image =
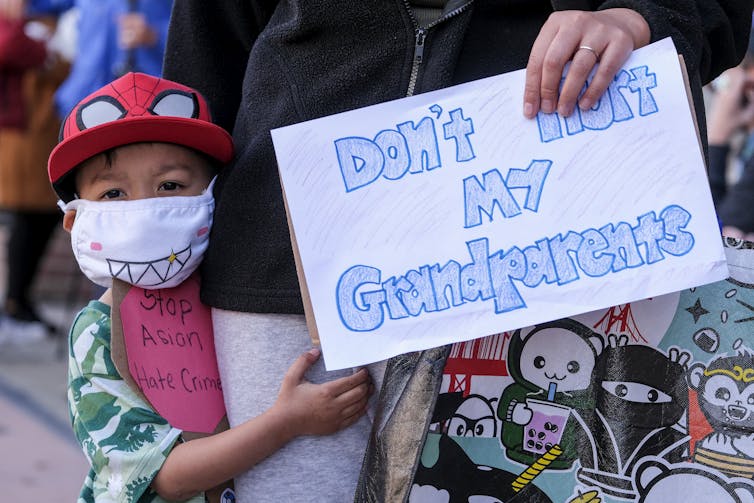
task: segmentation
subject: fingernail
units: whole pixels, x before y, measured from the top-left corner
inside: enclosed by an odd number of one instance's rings
[[[555,110],[553,101],[549,99],[546,99],[542,101],[541,106],[542,110],[546,113],[551,113]]]
[[[584,98],[583,99],[579,101],[579,107],[583,110],[587,110],[591,108],[593,104],[590,98]]]
[[[319,356],[321,351],[320,350],[319,348],[313,348],[308,351],[311,355],[315,356]]]
[[[524,105],[524,114],[527,118],[531,118],[533,116],[533,112],[534,108],[533,104],[527,101]]]
[[[573,110],[572,107],[566,106],[564,105],[559,108],[558,112],[560,116],[564,117],[568,117],[572,114]]]

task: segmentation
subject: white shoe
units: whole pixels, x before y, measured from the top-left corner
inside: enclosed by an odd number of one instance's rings
[[[15,345],[21,345],[38,342],[45,339],[48,334],[48,330],[44,323],[37,321],[23,321],[7,316],[3,316],[0,320],[0,343],[5,342]]]

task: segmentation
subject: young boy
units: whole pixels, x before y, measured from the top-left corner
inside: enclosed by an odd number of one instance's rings
[[[64,228],[71,233],[74,253],[83,272],[96,283],[110,287],[113,275],[143,288],[169,288],[181,283],[197,266],[206,246],[214,205],[210,188],[215,166],[232,158],[232,142],[228,133],[211,122],[205,100],[196,91],[173,82],[131,72],[82,100],[65,120],[60,143],[51,154],[48,167],[51,183],[64,203]],[[110,288],[98,301],[92,301],[79,313],[70,331],[69,384],[69,408],[75,433],[92,466],[78,501],[91,502],[156,502],[166,500],[204,501],[204,492],[240,474],[299,435],[327,435],[351,425],[364,414],[371,388],[367,371],[319,385],[304,381],[304,374],[318,357],[317,349],[305,353],[288,369],[275,404],[261,415],[219,434],[181,443],[181,433],[156,412],[119,376],[110,354],[110,316],[112,297]],[[162,243],[171,250],[167,255],[154,250]]]

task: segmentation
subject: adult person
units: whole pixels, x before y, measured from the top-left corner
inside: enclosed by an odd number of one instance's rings
[[[714,86],[714,95],[708,121],[709,159],[709,177],[713,197],[724,236],[751,241],[754,237],[754,212],[751,206],[751,199],[754,192],[754,100],[754,54],[750,49],[741,65],[727,70]],[[728,170],[731,165],[740,173],[735,183],[729,186],[726,179]],[[741,146],[737,149],[733,146],[739,135],[741,140]]]
[[[60,117],[65,117],[79,100],[129,71],[138,71],[156,76],[160,76],[172,0],[0,0],[0,14],[4,11],[12,12],[25,9],[32,13],[58,14],[72,8],[78,11],[77,46],[76,56],[69,75],[56,94],[56,103]]]
[[[287,360],[309,343],[271,138],[270,129],[505,72],[528,66],[523,111],[528,118],[540,111],[571,114],[588,73],[600,62],[599,70],[577,105],[588,108],[603,91],[632,50],[671,35],[688,66],[697,110],[701,113],[701,84],[740,60],[747,42],[752,2],[740,0],[552,0],[421,0],[358,2],[347,0],[293,2],[260,1],[216,2],[176,0],[172,14],[164,70],[165,76],[197,88],[209,98],[219,124],[232,131],[239,153],[216,185],[217,207],[211,247],[204,262],[203,300],[212,306],[218,356],[231,425],[269,407]],[[277,501],[304,498],[308,501],[343,501],[351,498],[369,425],[363,421],[333,437],[294,442],[235,482],[241,501]],[[407,487],[446,354],[444,348],[398,357],[390,362],[380,403],[382,421],[374,431],[381,436],[395,420],[400,461],[387,472],[401,474]],[[572,70],[558,95],[563,66],[572,60]]]
[[[0,338],[22,341],[35,340],[55,330],[54,326],[41,320],[30,298],[30,288],[38,270],[43,253],[60,219],[60,214],[44,173],[45,160],[56,143],[61,120],[78,101],[126,71],[135,70],[160,75],[172,0],[0,0],[0,19],[15,20],[28,16],[54,23],[55,18],[75,7],[78,17],[76,35],[77,45],[73,62],[63,64],[51,57],[43,64],[24,72],[24,97],[7,94],[8,86],[2,87],[6,92],[6,102],[17,109],[25,101],[25,124],[14,124],[4,116],[0,121],[0,207],[11,211],[8,247],[8,272],[5,300],[1,309],[4,314],[0,328]],[[31,48],[13,47],[20,62],[30,66],[40,49],[44,60],[44,45],[30,40],[25,44]],[[12,73],[20,84],[20,63],[0,61],[4,81]],[[1,54],[0,60],[7,59],[7,54]]]
[[[56,142],[60,125],[53,101],[54,93],[67,74],[69,65],[61,56],[63,48],[54,17],[25,18],[22,11],[0,15],[0,86],[3,90],[0,106],[0,208],[9,218],[6,260],[5,297],[0,310],[0,342],[26,343],[43,338],[55,331],[55,326],[41,319],[32,299],[32,288],[47,246],[60,219],[60,213],[55,204],[56,199],[45,177],[46,159]]]
[[[168,23],[172,0],[76,0],[71,2],[80,13],[77,57],[72,66],[71,74],[58,91],[56,100],[61,117],[65,116],[79,100],[114,79],[130,71],[136,71],[159,76],[163,57]]]

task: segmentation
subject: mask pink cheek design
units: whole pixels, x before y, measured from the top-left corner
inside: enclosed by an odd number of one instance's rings
[[[200,228],[197,232],[197,236],[200,237],[207,233],[209,230],[209,228],[205,226],[205,227]]]
[[[91,242],[90,245],[90,249],[94,251],[101,251],[102,249],[103,248],[101,243],[97,242]]]

